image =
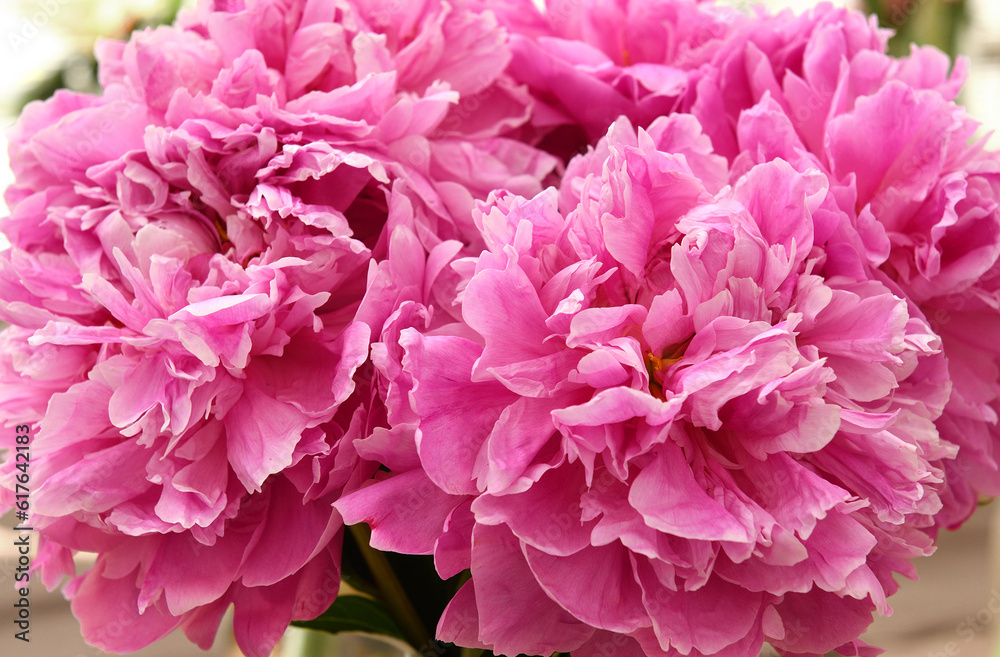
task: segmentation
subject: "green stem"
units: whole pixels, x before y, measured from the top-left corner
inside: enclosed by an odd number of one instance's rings
[[[371,530],[366,524],[357,524],[349,527],[368,566],[371,571],[386,606],[409,642],[418,649],[429,644],[430,636],[409,599],[406,592],[383,553],[370,547]]]
[[[463,647],[460,652],[460,657],[477,657],[484,654],[485,651],[482,649],[466,647]]]

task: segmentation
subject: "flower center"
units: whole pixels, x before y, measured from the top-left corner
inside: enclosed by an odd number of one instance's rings
[[[651,394],[661,400],[665,400],[663,389],[666,373],[669,369],[683,358],[686,350],[693,336],[667,348],[662,356],[658,357],[648,350],[644,352],[647,371],[649,375],[649,386]]]

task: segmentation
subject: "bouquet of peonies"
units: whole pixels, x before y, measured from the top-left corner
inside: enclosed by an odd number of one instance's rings
[[[21,504],[17,484],[31,485],[27,505],[41,544],[31,574],[70,597],[85,640],[107,651],[133,652],[177,628],[207,649],[230,605],[236,642],[249,657],[266,657],[293,620],[329,629],[355,609],[376,610],[426,655],[451,651],[441,641],[506,655],[753,657],[768,643],[783,655],[877,655],[859,638],[918,557],[932,552],[938,530],[961,526],[981,497],[1000,493],[1000,215],[1000,162],[955,100],[967,67],[928,47],[896,60],[885,53],[889,34],[861,14],[822,5],[805,15],[750,13],[698,0],[554,0],[542,11],[529,0],[207,0],[166,26],[97,46],[103,95],[60,94],[27,107],[9,137],[16,182],[6,191],[9,250],[0,255],[0,419],[4,421],[3,505]],[[30,468],[17,458],[14,426],[30,438]],[[414,586],[410,575],[431,561],[432,557],[436,575]],[[367,596],[337,599],[343,577]],[[97,553],[93,567],[78,573],[77,552]]]

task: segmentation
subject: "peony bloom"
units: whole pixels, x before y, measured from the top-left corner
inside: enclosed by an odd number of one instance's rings
[[[504,71],[511,58],[506,35],[492,16],[459,3],[425,3],[400,10],[373,2],[262,0],[204,3],[171,26],[137,33],[127,42],[98,45],[102,97],[64,93],[28,107],[9,139],[17,181],[6,193],[12,213],[2,226],[13,247],[0,256],[0,317],[14,326],[5,333],[0,408],[6,423],[32,425],[31,511],[43,543],[36,565],[50,588],[69,576],[65,589],[87,640],[108,651],[134,651],[178,627],[203,648],[211,644],[224,610],[233,604],[236,639],[246,655],[267,655],[291,620],[316,617],[338,593],[342,520],[330,504],[346,489],[369,477],[376,466],[358,461],[353,443],[368,433],[368,344],[392,310],[385,287],[363,304],[366,288],[379,286],[378,264],[404,245],[415,254],[460,248],[480,239],[470,214],[473,203],[501,184],[533,196],[554,159],[506,135],[526,121],[533,101]],[[77,575],[71,556],[78,551],[97,552],[96,566]],[[3,464],[4,502],[12,504],[14,461]],[[424,278],[423,270],[409,270],[397,297]],[[467,108],[482,95],[490,96],[489,108],[473,113]]]
[[[674,114],[637,131],[622,118],[592,152],[571,162],[558,192],[553,188],[531,199],[497,191],[475,214],[487,250],[452,263],[454,293],[402,306],[372,351],[390,428],[356,443],[359,454],[388,466],[368,484],[334,502],[347,523],[371,524],[373,547],[433,556],[442,578],[471,568],[471,579],[455,596],[438,625],[438,638],[503,654],[756,655],[766,640],[784,654],[869,654],[859,637],[896,587],[892,572],[912,573],[908,559],[932,552],[947,463],[957,451],[936,429],[950,389],[941,343],[922,314],[859,257],[865,250],[826,175],[775,159],[738,174],[716,153],[694,116]]]
[[[768,95],[777,103],[808,150],[817,156],[822,153],[828,124],[834,117],[851,111],[859,99],[872,95],[893,81],[916,90],[935,90],[948,101],[957,96],[967,72],[967,60],[959,59],[950,74],[948,57],[932,47],[913,48],[910,57],[896,59],[885,54],[890,31],[878,29],[875,18],[824,3],[800,16],[787,11],[773,16],[763,16],[734,33],[719,50],[707,72],[699,81],[697,92],[684,110],[699,116],[717,151],[732,159],[740,153],[738,129],[741,114],[757,105]]]
[[[542,13],[526,0],[399,3],[376,0],[206,0],[175,24],[99,45],[101,97],[64,93],[28,107],[9,137],[17,182],[5,194],[12,213],[1,224],[13,247],[0,255],[0,318],[12,325],[0,339],[0,420],[32,426],[31,512],[42,538],[37,567],[47,586],[63,585],[88,641],[109,651],[133,651],[178,628],[206,648],[231,604],[237,641],[247,656],[267,655],[292,620],[314,618],[337,596],[343,524],[369,523],[375,549],[433,556],[441,577],[472,573],[439,622],[438,638],[509,654],[755,657],[765,640],[786,655],[872,654],[858,638],[896,588],[892,573],[912,574],[911,559],[931,552],[938,528],[960,525],[981,495],[999,493],[1000,349],[987,337],[1000,328],[1000,161],[973,138],[978,126],[955,103],[965,70],[930,48],[896,61],[885,54],[886,34],[860,15],[825,5],[803,16],[747,14],[698,0],[550,2]],[[13,504],[15,462],[0,463],[1,500]],[[78,574],[73,555],[96,552],[95,567]]]
[[[780,157],[802,171],[813,167],[823,172],[836,192],[837,206],[850,217],[853,230],[865,245],[861,255],[883,279],[919,307],[941,339],[954,389],[938,425],[943,436],[961,447],[957,460],[947,463],[948,485],[938,523],[954,529],[976,508],[977,495],[996,496],[1000,491],[998,412],[1000,408],[1000,354],[992,341],[982,339],[1000,326],[997,283],[1000,231],[997,210],[1000,193],[1000,159],[974,138],[979,125],[954,103],[966,73],[967,62],[959,58],[950,74],[948,57],[931,48],[914,48],[909,57],[897,60],[885,55],[885,35],[856,13],[824,7],[801,17],[782,15],[765,20],[728,44],[715,69],[699,83],[699,98],[690,110],[704,122],[716,149],[730,157],[737,172]]]
[[[973,137],[979,126],[955,103],[969,63],[960,57],[952,68],[947,56],[932,47],[914,47],[908,57],[897,59],[885,54],[890,32],[878,28],[874,18],[823,3],[806,13],[744,16],[710,2],[666,1],[647,3],[591,3],[572,21],[552,3],[544,20],[524,9],[499,13],[517,34],[514,49],[536,55],[512,60],[510,74],[526,82],[540,104],[534,126],[545,135],[539,145],[562,157],[602,129],[591,108],[612,107],[643,128],[659,115],[682,112],[697,116],[716,153],[725,156],[736,176],[779,157],[801,172],[816,169],[827,177],[837,208],[846,214],[861,249],[831,250],[831,257],[861,258],[897,293],[915,302],[942,340],[954,389],[938,428],[963,449],[957,459],[947,465],[950,475],[939,524],[954,529],[974,511],[978,495],[1000,495],[1000,386],[1000,353],[988,336],[1000,325],[997,276],[1000,271],[1000,224],[997,211],[999,159]],[[673,86],[654,87],[624,80],[629,69],[623,55],[646,73],[642,80],[672,80]],[[656,44],[665,44],[667,55],[635,56]],[[673,38],[640,39],[659,29]],[[556,26],[567,35],[566,43],[555,36]],[[611,92],[608,79],[622,83]]]

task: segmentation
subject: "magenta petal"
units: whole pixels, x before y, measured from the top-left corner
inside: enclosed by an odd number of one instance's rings
[[[594,630],[562,609],[545,594],[535,581],[521,551],[518,540],[505,528],[478,524],[474,531],[472,571],[476,584],[476,597],[480,621],[479,638],[497,653],[514,654],[518,652],[545,654],[574,650],[590,637]]]
[[[205,605],[185,615],[182,627],[186,637],[203,650],[209,650],[213,644],[223,617],[228,609],[230,602],[227,596],[211,604]]]
[[[283,635],[293,617],[297,581],[289,579],[269,587],[247,587],[237,586],[233,593],[234,603],[233,629],[237,645],[246,657],[268,657],[274,647]]]
[[[487,368],[512,362],[529,361],[549,354],[554,350],[544,339],[550,334],[545,324],[546,314],[533,287],[520,269],[511,266],[507,271],[489,270],[481,272],[472,279],[465,291],[466,301],[463,305],[463,316],[466,322],[485,339],[485,347],[475,369],[476,380],[481,380],[483,371]],[[517,332],[510,331],[511,326],[519,327]]]
[[[334,505],[343,516],[345,524],[352,525],[364,522],[371,526],[371,546],[380,550],[411,554],[432,554],[435,550],[435,543],[444,531],[445,522],[462,498],[445,493],[432,482],[423,471],[418,469],[396,475],[364,487],[337,500]]]
[[[655,575],[640,561],[638,575],[643,584],[643,601],[653,621],[653,627],[662,648],[673,646],[684,654],[694,649],[706,655],[712,655],[745,638],[759,621],[760,610],[764,599],[763,594],[751,592],[717,578],[711,578],[703,587],[693,591],[671,591],[659,585]]]
[[[756,161],[773,161],[779,158],[794,163],[805,149],[790,119],[783,109],[768,93],[754,107],[743,111],[740,115],[738,127],[738,135],[740,146],[743,150],[756,156]]]
[[[381,463],[391,470],[404,472],[420,467],[420,462],[413,436],[414,432],[412,426],[404,425],[397,425],[390,430],[380,427],[375,428],[369,436],[355,441],[354,447],[362,457],[373,462]]]
[[[648,192],[637,185],[632,186],[626,178],[625,184],[629,186],[625,193],[630,202],[620,217],[608,213],[600,218],[605,237],[605,244],[609,253],[629,271],[638,275],[647,261],[647,254],[652,245],[654,225],[652,204],[648,196]]]
[[[830,510],[849,499],[851,493],[821,477],[812,470],[783,453],[769,455],[765,462],[752,458],[746,460],[745,474],[759,492],[757,499],[765,508],[772,509],[776,520],[784,527],[805,538],[810,535],[818,518],[822,518]]]
[[[206,547],[187,535],[169,535],[157,544],[157,552],[149,569],[145,574],[139,596],[140,607],[145,608],[161,596],[165,599],[167,608],[175,615],[179,616],[201,605],[208,604],[220,598],[230,587],[242,562],[243,554],[251,541],[252,529],[245,528],[241,531],[229,531],[211,547]]]
[[[476,498],[472,506],[477,522],[490,525],[506,525],[521,540],[527,544],[552,555],[566,556],[585,548],[590,544],[591,524],[582,520],[580,502],[581,494],[586,490],[582,467],[575,465],[549,470],[524,492],[500,495],[482,495]],[[524,508],[534,509],[531,514],[523,513]]]
[[[777,649],[791,653],[824,654],[860,636],[871,625],[874,606],[869,600],[858,600],[820,591],[815,591],[805,594],[787,594],[781,603],[775,606],[786,631],[783,639],[770,641]],[[838,623],[817,623],[816,619],[837,617]]]
[[[491,647],[479,639],[479,616],[474,579],[465,583],[453,597],[439,619],[436,631],[437,640],[456,644],[462,646],[486,649]]]
[[[669,423],[679,411],[680,400],[662,401],[634,388],[620,386],[600,391],[590,400],[585,403],[556,410],[552,415],[558,422],[567,426],[601,426],[609,423],[626,421],[633,418],[643,418],[651,426],[660,426]]]
[[[157,607],[149,607],[140,613],[137,602],[138,590],[134,584],[134,577],[109,578],[104,576],[104,562],[99,560],[92,570],[83,576],[72,600],[72,611],[80,622],[82,635],[87,642],[109,652],[126,653],[136,651],[161,638],[177,627],[182,620]]]
[[[141,360],[138,365],[131,373],[124,385],[118,388],[113,394],[108,407],[108,411],[111,421],[117,426],[124,428],[136,421],[145,413],[159,403],[167,407],[170,402],[167,391],[173,379],[168,369],[168,360],[164,357],[156,357]]]
[[[438,538],[434,547],[434,557],[435,567],[439,575],[444,579],[450,578],[471,567],[472,533],[476,522],[475,517],[471,511],[471,500],[466,500],[454,508],[446,519],[443,532]]]
[[[857,176],[859,206],[863,206],[875,198],[877,192],[892,186],[895,195],[910,198],[921,198],[926,195],[942,167],[946,153],[941,142],[941,135],[952,129],[955,122],[955,108],[932,92],[914,90],[899,82],[891,82],[875,95],[859,100],[853,112],[834,119],[828,127],[833,174],[841,179],[851,172]],[[879,216],[883,207],[874,213]]]
[[[653,353],[661,353],[670,345],[680,344],[693,333],[693,329],[690,318],[684,315],[684,302],[678,290],[669,290],[653,298],[649,308],[648,315],[642,326],[642,334]]]
[[[483,472],[484,463],[480,460],[478,476],[481,487],[491,494],[501,493],[509,488],[526,486],[539,475],[528,469],[546,445],[555,439],[556,430],[551,417],[553,403],[546,399],[520,398],[502,411],[489,438],[487,448],[488,468]]]
[[[577,657],[657,657],[644,651],[642,646],[634,638],[621,633],[598,630],[591,639],[573,653]]]
[[[455,337],[425,337],[408,328],[400,340],[407,352],[404,358],[404,367],[414,378],[412,397],[415,408],[422,418],[417,436],[418,453],[429,477],[446,492],[453,494],[473,494],[477,492],[474,480],[474,468],[481,449],[502,411],[515,397],[497,382],[473,384],[470,379],[473,365],[482,348],[468,340]]]
[[[554,600],[583,622],[598,628],[625,633],[631,632],[648,624],[648,614],[643,604],[641,587],[636,580],[629,550],[618,543],[601,547],[588,547],[568,556],[555,556],[526,545],[524,550],[527,561],[538,582]]]
[[[752,539],[749,530],[741,521],[707,493],[695,479],[691,471],[691,467],[678,447],[667,441],[656,453],[652,461],[636,477],[629,491],[629,502],[645,519],[648,525],[662,532],[690,539],[735,541],[744,542]]]
[[[273,482],[269,490],[267,510],[258,529],[260,537],[245,556],[241,579],[245,586],[268,586],[279,582],[295,573],[327,546],[343,523],[336,513],[332,513],[328,505],[321,502],[303,503],[290,482],[282,477]]]
[[[33,498],[34,506],[39,513],[56,517],[80,511],[105,512],[133,498],[148,486],[144,464],[147,449],[130,442],[122,442],[111,447],[100,449],[95,446],[88,454],[75,458],[72,467],[67,467],[47,478],[39,487]],[[109,488],[101,486],[100,482],[107,481],[111,473],[115,474],[115,485]]]
[[[600,344],[606,342],[610,339],[626,333],[634,327],[642,326],[647,316],[647,311],[644,307],[633,304],[629,304],[620,307],[610,308],[587,308],[575,315],[571,323],[570,332],[566,340],[567,345],[571,347],[590,344]]]
[[[293,451],[302,431],[309,423],[305,416],[291,405],[276,400],[248,381],[244,386],[243,396],[226,415],[224,421],[227,432],[227,445],[229,460],[234,472],[248,491],[260,491],[261,485],[268,476],[281,470],[291,464]]]
[[[813,246],[813,223],[809,219],[826,193],[829,182],[817,172],[810,175],[800,175],[782,159],[755,167],[737,183],[734,190],[734,196],[754,218],[765,240],[771,245],[780,245],[790,259],[794,253],[798,259],[804,259]]]
[[[164,488],[163,494],[155,509],[157,514],[168,522],[177,522],[189,527],[194,524],[205,525],[216,518],[222,504],[226,503],[225,492],[229,479],[224,440],[217,440],[211,447],[207,454],[178,470],[168,486]],[[219,425],[213,423],[210,427],[221,432]]]

